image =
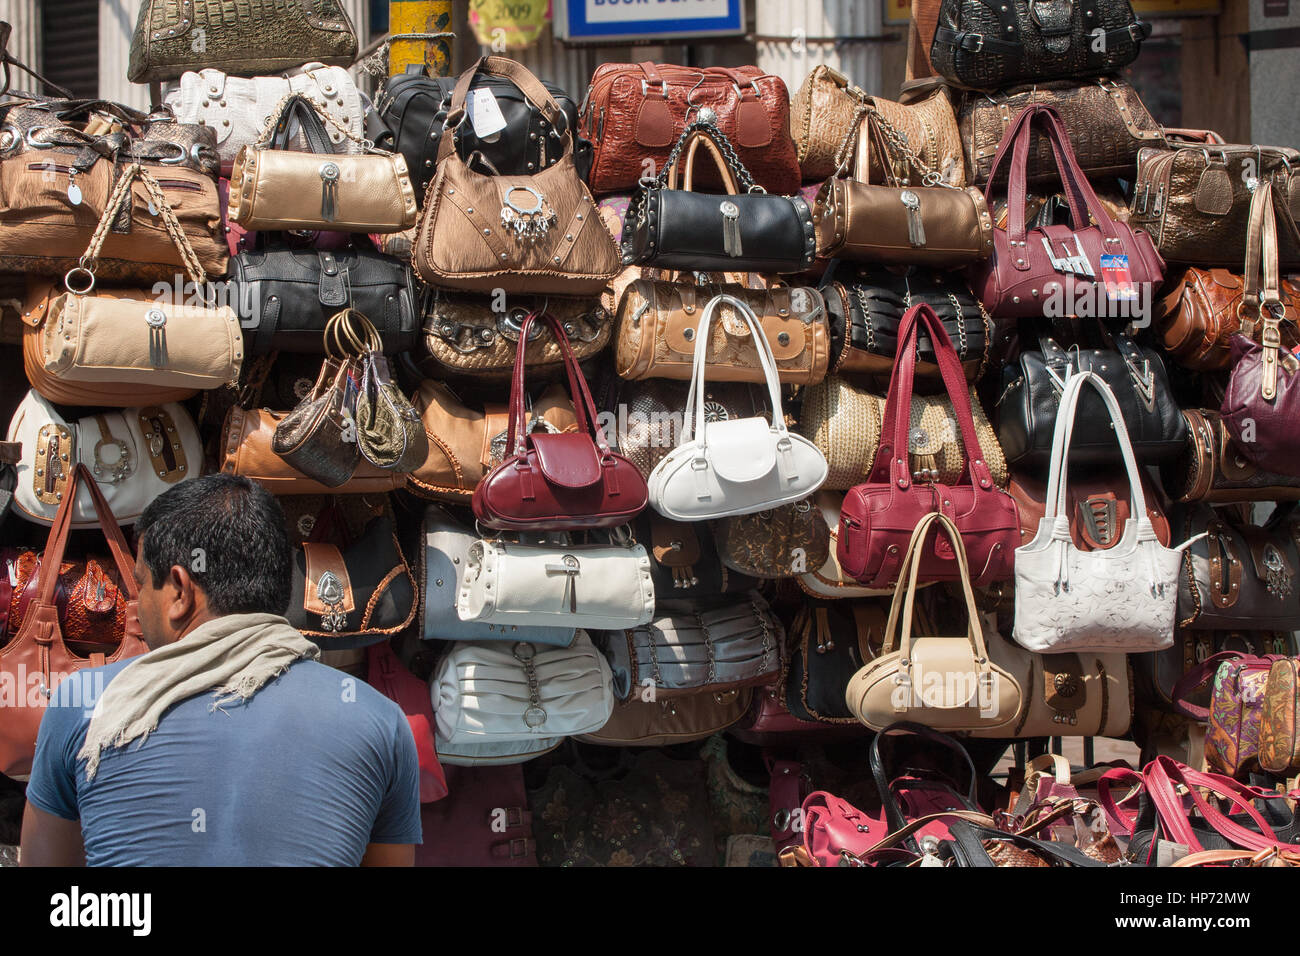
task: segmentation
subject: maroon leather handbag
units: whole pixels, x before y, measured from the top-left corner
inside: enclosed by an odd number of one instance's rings
[[[1014,499],[996,486],[976,433],[964,373],[953,344],[935,311],[925,303],[908,308],[900,324],[896,362],[891,378],[874,465],[867,481],[848,490],[841,508],[837,554],[842,570],[865,586],[882,589],[893,587],[914,529],[923,516],[938,509],[955,521],[967,553],[975,587],[1012,578],[1014,552],[1019,543],[1019,515]],[[932,475],[908,471],[909,426],[918,334],[922,326],[932,342],[942,378],[956,416],[967,463],[957,483],[950,486],[932,480]],[[923,554],[919,578],[925,582],[958,580],[960,574],[954,551],[945,537],[939,534]]]
[[[1133,307],[1150,301],[1163,279],[1165,263],[1146,232],[1113,220],[1098,198],[1079,165],[1058,112],[1046,104],[1032,104],[1021,111],[1001,140],[984,193],[991,208],[998,172],[1010,156],[1010,171],[1007,181],[1007,229],[993,229],[993,256],[970,267],[971,286],[989,313],[1002,318],[1043,318],[1049,300],[1056,298],[1063,314],[1073,314],[1082,295],[1091,296],[1093,314],[1133,317],[1139,314]],[[1040,126],[1050,142],[1070,212],[1070,225],[1052,225],[1026,229],[1026,172],[1034,125]],[[1110,302],[1103,268],[1126,265],[1136,291],[1145,284],[1151,297],[1133,302]]]
[[[562,324],[554,316],[534,312],[525,316],[518,333],[518,347],[513,376],[506,448],[514,450],[476,486],[472,499],[473,512],[483,526],[498,530],[573,530],[613,527],[626,523],[647,506],[648,496],[647,482],[632,462],[611,450],[598,423],[594,402],[583,374],[572,351]],[[546,321],[561,349],[577,419],[577,431],[565,433],[530,433],[525,421],[525,353],[532,323],[540,319]]]
[[[499,766],[446,766],[445,771],[449,792],[445,799],[423,806],[421,812],[423,843],[415,849],[415,866],[537,867],[536,849],[522,765]]]

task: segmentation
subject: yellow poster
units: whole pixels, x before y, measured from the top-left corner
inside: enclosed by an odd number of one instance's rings
[[[911,0],[884,0],[884,23],[889,24],[905,24],[910,21],[911,11]]]

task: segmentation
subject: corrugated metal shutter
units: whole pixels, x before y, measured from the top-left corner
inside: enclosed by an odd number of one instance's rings
[[[41,4],[43,51],[42,60],[43,66],[42,73],[54,82],[81,96],[92,97],[98,95],[99,33],[99,5],[97,0],[44,0]]]

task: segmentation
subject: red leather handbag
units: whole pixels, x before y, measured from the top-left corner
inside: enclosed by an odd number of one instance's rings
[[[974,587],[1012,578],[1014,553],[1021,537],[1016,502],[996,486],[977,437],[962,366],[943,324],[930,306],[923,303],[908,309],[900,323],[896,364],[892,374],[873,468],[867,482],[848,490],[841,509],[837,555],[843,571],[868,588],[893,587],[913,532],[922,516],[937,509],[955,521],[967,553]],[[937,362],[960,429],[967,464],[956,485],[949,486],[908,471],[909,425],[918,333],[922,325],[933,344]],[[920,580],[926,583],[959,579],[958,561],[947,539],[940,534],[922,556]]]
[[[147,652],[137,615],[138,594],[132,554],[104,496],[84,464],[77,463],[53,521],[37,573],[37,596],[23,609],[21,626],[13,640],[0,647],[0,686],[17,687],[17,693],[0,698],[0,773],[11,776],[30,772],[39,724],[54,688],[65,677],[78,670],[112,663]],[[58,585],[74,509],[81,487],[88,489],[100,526],[106,538],[126,597],[119,630],[117,610],[113,608],[113,623],[106,633],[95,630],[94,638],[100,649],[85,648],[84,654],[69,646],[73,638],[92,637],[87,622],[79,613],[62,614]],[[97,598],[101,584],[107,597],[109,582],[103,579],[94,585]],[[98,641],[110,634],[113,643],[106,647]]]
[[[610,449],[598,420],[593,398],[566,336],[562,323],[550,314],[528,313],[520,325],[511,392],[510,418],[506,448],[514,450],[474,489],[472,508],[481,525],[497,530],[551,531],[614,527],[628,522],[648,505],[647,482],[633,463]],[[577,431],[565,433],[530,433],[525,423],[525,356],[531,327],[539,318],[547,322],[561,350],[577,417]]]
[[[784,80],[755,66],[698,68],[648,62],[633,64],[606,63],[596,69],[580,114],[580,135],[594,143],[594,158],[589,180],[592,191],[600,194],[632,191],[647,173],[653,178],[665,166],[670,150],[690,121],[711,119],[734,145],[740,161],[761,187],[774,194],[791,195],[799,191],[801,176],[794,143],[789,130],[790,99]],[[711,166],[701,174],[702,185],[711,189],[722,184]]]
[[[388,640],[367,647],[367,682],[399,706],[406,717],[414,738],[418,757],[420,800],[421,804],[435,802],[447,796],[448,786],[443,769],[437,757],[434,729],[435,721],[428,684],[411,672],[397,655]]]
[[[994,247],[991,258],[970,266],[971,287],[989,312],[1001,318],[1043,318],[1050,298],[1058,297],[1062,315],[1074,313],[1080,297],[1090,295],[1094,314],[1138,316],[1138,311],[1126,307],[1152,301],[1164,275],[1165,263],[1146,232],[1114,220],[1101,203],[1077,161],[1058,111],[1044,104],[1032,104],[1023,109],[1002,138],[984,191],[991,208],[995,181],[1009,154],[1010,172],[1007,181],[1007,229],[993,229]],[[1034,125],[1041,126],[1052,146],[1058,171],[1070,211],[1071,225],[1053,225],[1026,229],[1026,170]],[[1103,267],[1125,264],[1136,289],[1145,285],[1150,296],[1133,303],[1109,302]],[[1090,224],[1089,213],[1097,224]]]
[[[423,843],[415,849],[415,865],[422,867],[446,866],[537,867],[536,849],[522,766],[514,765],[465,767],[448,765],[445,769],[449,792],[445,799],[423,806],[421,813]]]

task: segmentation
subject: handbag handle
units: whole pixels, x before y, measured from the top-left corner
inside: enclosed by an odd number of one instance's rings
[[[504,78],[512,82],[553,128],[564,126],[565,151],[561,158],[573,155],[573,133],[567,127],[566,118],[550,92],[523,64],[505,57],[490,55],[481,57],[457,78],[442,130],[458,129],[468,116],[465,105],[471,84],[479,72]],[[441,136],[436,160],[439,165],[454,150],[454,131],[452,136]]]
[[[309,151],[315,154],[332,154],[334,150],[325,127],[325,119],[346,133],[352,139],[357,139],[350,131],[340,127],[312,101],[300,93],[288,93],[282,97],[272,112],[256,143],[260,147],[286,151],[289,147],[290,121],[296,119],[307,142]]]
[[[734,174],[713,139],[704,130],[696,130],[690,134],[686,144],[687,153],[684,162],[677,160],[668,168],[666,189],[677,190],[679,166],[684,168],[684,173],[682,189],[688,192],[692,191],[695,158],[701,145],[705,146],[719,171],[727,194],[736,195],[740,191]]]
[[[1049,856],[1063,865],[1078,867],[1104,867],[1108,864],[1087,856],[1075,846],[1050,840],[1040,840],[1018,833],[1007,832],[994,827],[975,823],[958,818],[949,829],[955,843],[968,861],[978,861],[977,866],[996,866],[983,844],[984,840],[1004,841],[1039,854]]]
[[[1286,798],[1288,794],[1279,794],[1244,785],[1224,775],[1194,771],[1163,755],[1157,757],[1144,769],[1143,776],[1148,795],[1155,805],[1160,822],[1168,837],[1196,851],[1203,849],[1192,828],[1175,785],[1183,786],[1207,823],[1224,838],[1240,846],[1256,850],[1275,848],[1300,851],[1300,845],[1281,841],[1248,798]],[[1261,831],[1255,832],[1236,823],[1201,795],[1200,788],[1206,789],[1244,810]]]
[[[968,751],[954,738],[917,723],[909,721],[899,721],[884,728],[873,738],[869,751],[869,766],[880,797],[887,827],[891,834],[906,826],[906,821],[891,790],[889,774],[886,769],[880,745],[882,738],[908,734],[913,735],[942,746],[959,755],[967,774],[966,799],[971,806],[978,806],[977,795],[978,774]]]
[[[36,606],[55,608],[59,573],[71,528],[73,513],[79,490],[84,487],[89,493],[99,526],[107,541],[129,602],[138,601],[139,589],[134,576],[135,563],[125,538],[103,494],[84,463],[78,462],[74,468],[67,488],[52,523],[38,571]],[[56,624],[49,638],[37,637],[39,643],[63,643],[61,628]]]
[[[727,167],[724,174],[729,172],[734,177],[737,187],[736,191],[763,195],[767,191],[755,182],[751,174],[739,157],[727,136],[713,123],[698,120],[687,125],[672,148],[658,177],[651,179],[643,177],[640,182],[642,187],[675,188],[669,184],[669,173],[675,174],[681,151],[701,136],[707,138],[714,147],[713,156],[722,156],[722,162]],[[691,160],[688,154],[687,173],[690,176]],[[629,206],[628,217],[632,216],[633,208]],[[644,196],[644,190],[637,195]]]
[[[1088,218],[1084,211],[1091,214],[1107,243],[1114,243],[1120,253],[1124,249],[1114,222],[1100,202],[1079,165],[1058,112],[1047,104],[1035,103],[1025,107],[1004,135],[993,161],[985,188],[986,201],[991,202],[996,176],[1009,153],[1011,162],[1008,184],[1008,237],[1013,244],[1024,244],[1027,233],[1025,215],[1028,155],[1035,122],[1039,120],[1051,145],[1058,174],[1063,185],[1070,210],[1072,228],[1077,231],[1088,227]]]
[[[1276,398],[1279,354],[1281,339],[1279,326],[1285,315],[1285,307],[1281,299],[1277,226],[1272,183],[1266,179],[1255,179],[1249,212],[1242,298],[1237,308],[1241,334],[1249,338],[1258,337],[1263,350],[1259,394],[1267,403]]]
[[[921,518],[913,532],[899,573],[884,634],[881,656],[890,653],[898,646],[902,665],[910,678],[912,663],[911,647],[914,606],[921,564],[921,551],[932,525],[937,524],[936,532],[947,536],[953,548],[968,614],[967,638],[971,645],[979,672],[979,683],[993,676],[978,609],[970,580],[967,555],[959,531],[951,518],[939,511],[931,511]],[[899,622],[900,595],[902,599],[902,630],[900,642],[896,645],[895,637]]]
[[[150,172],[137,162],[127,167],[118,180],[92,235],[88,247],[79,260],[78,265],[65,274],[64,283],[68,291],[76,295],[86,295],[94,288],[97,260],[113,223],[132,195],[130,187],[137,178],[143,184],[152,204],[156,208],[173,243],[180,253],[186,273],[198,290],[207,282],[207,274],[175,215],[160,185]],[[76,274],[84,275],[88,279],[83,289],[74,288],[71,277]]]
[[[1058,410],[1050,461],[1044,518],[1052,521],[1052,538],[1057,541],[1072,542],[1066,513],[1068,453],[1083,387],[1090,385],[1099,393],[1110,417],[1116,437],[1119,442],[1130,487],[1131,514],[1135,519],[1136,536],[1139,542],[1158,540],[1148,512],[1146,500],[1130,438],[1115,396],[1100,376],[1093,372],[1077,372],[1069,377]]]
[[[746,303],[734,296],[724,293],[712,297],[702,311],[696,330],[691,383],[683,416],[683,435],[679,446],[698,439],[699,453],[702,459],[707,448],[707,425],[705,412],[706,358],[709,341],[708,334],[713,315],[722,304],[729,304],[749,327],[768,389],[772,412],[772,425],[779,434],[778,444],[790,441],[785,423],[775,359],[760,322]]]
[[[901,489],[909,488],[913,479],[908,463],[910,412],[920,326],[924,326],[930,337],[944,385],[956,417],[966,459],[963,476],[968,475],[976,489],[991,490],[994,486],[991,470],[986,461],[975,429],[968,388],[962,368],[951,339],[934,309],[927,303],[918,303],[905,312],[900,323],[896,356],[886,400],[879,440],[869,480],[874,483],[889,481]]]
[[[602,460],[610,455],[611,451],[598,418],[593,397],[560,320],[548,312],[531,311],[526,314],[519,327],[516,356],[512,377],[509,422],[506,447],[515,455],[523,455],[528,434],[525,404],[526,353],[529,335],[535,321],[544,321],[547,325],[558,343],[567,376],[579,431],[592,435]]]

